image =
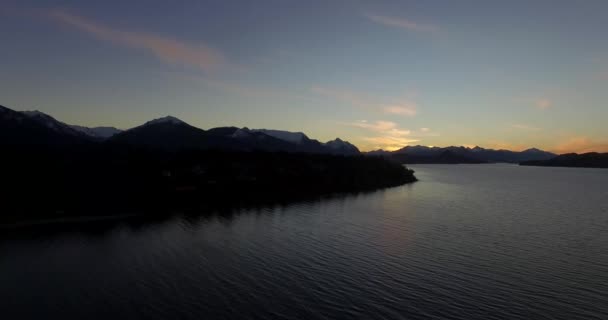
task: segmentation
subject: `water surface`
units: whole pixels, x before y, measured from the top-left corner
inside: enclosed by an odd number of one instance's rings
[[[375,192],[282,206],[244,210],[210,217],[175,217],[155,223],[113,223],[105,228],[81,226],[60,232],[0,230],[4,235],[0,240],[0,309],[5,319],[163,319],[241,318],[256,319],[326,319],[351,318],[402,319],[608,319],[608,169],[592,169],[524,167],[508,165],[413,165],[421,182]]]

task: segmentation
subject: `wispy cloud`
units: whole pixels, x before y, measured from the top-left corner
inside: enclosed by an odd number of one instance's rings
[[[391,151],[399,149],[403,147],[420,141],[419,136],[435,136],[439,134],[433,132],[429,129],[416,132],[402,128],[401,129],[397,123],[389,121],[381,121],[369,122],[365,120],[355,122],[345,123],[342,124],[363,129],[369,132],[372,135],[366,135],[360,138],[363,142],[359,146],[364,150],[369,150],[382,149]]]
[[[85,32],[101,40],[112,42],[136,49],[144,50],[152,53],[161,61],[172,64],[181,64],[195,67],[207,72],[230,65],[224,55],[218,51],[205,44],[192,44],[184,42],[168,37],[150,33],[126,31],[113,28],[67,12],[63,10],[52,10],[47,15],[53,20],[80,30]]]
[[[539,109],[545,110],[550,108],[553,106],[553,102],[550,100],[546,98],[542,98],[535,101],[535,107]]]
[[[367,13],[363,15],[373,22],[386,26],[390,27],[403,29],[408,31],[427,32],[437,32],[439,29],[439,27],[434,25],[428,24],[424,24],[417,22],[401,17],[396,17],[381,15],[371,13]]]
[[[390,114],[409,116],[413,116],[416,115],[416,106],[413,104],[406,102],[401,103],[403,104],[395,105],[391,105],[384,107],[384,112]]]
[[[378,121],[371,123],[365,120],[356,122],[348,123],[348,125],[365,129],[379,133],[390,134],[396,136],[404,136],[408,135],[412,132],[408,130],[399,129],[397,124],[393,122],[389,121]]]
[[[355,107],[365,109],[377,111],[387,114],[405,116],[415,116],[417,113],[417,104],[406,99],[400,99],[396,101],[385,101],[367,94],[354,91],[316,86],[310,90],[315,94],[323,96],[342,102],[350,104]]]

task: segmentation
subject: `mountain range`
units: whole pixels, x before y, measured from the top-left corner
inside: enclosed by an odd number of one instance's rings
[[[141,125],[124,131],[113,127],[96,127],[92,128],[67,124],[56,119],[49,115],[39,111],[16,111],[0,105],[0,144],[21,146],[28,145],[37,145],[50,146],[82,144],[98,142],[106,144],[155,148],[167,150],[194,149],[217,149],[239,151],[252,151],[256,150],[274,152],[313,153],[343,155],[356,155],[361,153],[357,147],[350,143],[339,138],[325,143],[310,138],[301,132],[293,132],[277,130],[240,128],[234,127],[221,127],[204,130],[193,126],[177,118],[169,116],[149,121]]]
[[[0,105],[0,144],[9,145],[24,145],[67,146],[76,144],[99,143],[115,145],[155,148],[166,150],[195,149],[217,149],[237,151],[258,151],[347,155],[379,155],[406,164],[429,163],[488,163],[499,162],[516,163],[528,161],[540,161],[555,158],[555,154],[533,148],[519,152],[515,151],[487,149],[479,147],[442,147],[408,146],[392,152],[381,150],[361,153],[356,146],[339,138],[324,143],[310,138],[305,133],[266,129],[255,129],[232,127],[220,127],[204,130],[193,126],[177,118],[169,116],[152,120],[141,125],[127,130],[122,130],[112,127],[87,127],[67,124],[39,111],[16,111]]]
[[[546,160],[554,158],[556,154],[533,148],[522,151],[498,150],[481,148],[477,146],[473,148],[463,147],[430,147],[417,145],[419,146],[407,146],[401,149],[391,152],[382,150],[367,152],[367,154],[387,157],[405,164],[439,163],[450,164],[483,163],[518,163],[526,161],[539,160]]]

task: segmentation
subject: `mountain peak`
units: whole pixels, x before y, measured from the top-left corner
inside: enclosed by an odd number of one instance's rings
[[[143,125],[167,124],[186,124],[185,122],[175,117],[171,116],[165,116],[165,117],[154,119],[147,122]]]
[[[53,117],[49,115],[38,110],[29,110],[27,111],[22,111],[22,114],[32,118],[33,117],[38,117],[42,118],[53,119]]]
[[[57,120],[53,117],[43,112],[36,110],[31,111],[21,111],[20,113],[28,118],[29,118],[46,127],[55,131],[75,136],[81,135],[81,132],[62,122]]]
[[[347,141],[345,141],[339,138],[334,139],[334,140],[326,142],[324,145],[329,148],[334,152],[338,152],[344,154],[359,154],[360,152],[358,148]]]

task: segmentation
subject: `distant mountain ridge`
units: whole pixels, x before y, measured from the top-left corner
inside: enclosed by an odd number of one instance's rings
[[[602,153],[592,152],[590,153],[579,154],[573,153],[560,155],[550,159],[544,160],[534,160],[522,162],[521,165],[530,166],[538,166],[561,167],[576,167],[599,168],[608,168],[608,153]]]
[[[257,151],[307,153],[312,153],[342,155],[360,155],[358,148],[350,143],[337,138],[326,143],[310,138],[302,132],[294,132],[270,129],[255,129],[231,127],[221,127],[204,130],[190,125],[184,121],[172,116],[168,116],[151,120],[141,125],[124,131],[113,127],[96,127],[92,128],[64,123],[40,111],[24,111],[20,112],[0,106],[0,124],[4,124],[0,130],[2,140],[0,144],[14,144],[19,145],[29,140],[28,144],[53,145],[68,145],[103,142],[108,145],[134,146],[169,150],[192,149],[217,149],[239,151]]]
[[[448,147],[430,147],[417,145],[419,146],[408,146],[392,152],[381,150],[370,151],[366,154],[388,157],[405,164],[442,163],[452,164],[465,163],[494,163],[498,162],[509,163],[517,163],[534,160],[547,160],[555,157],[557,155],[552,153],[533,148],[518,152],[519,151],[501,150],[487,149],[477,146],[473,148],[452,146]]]

